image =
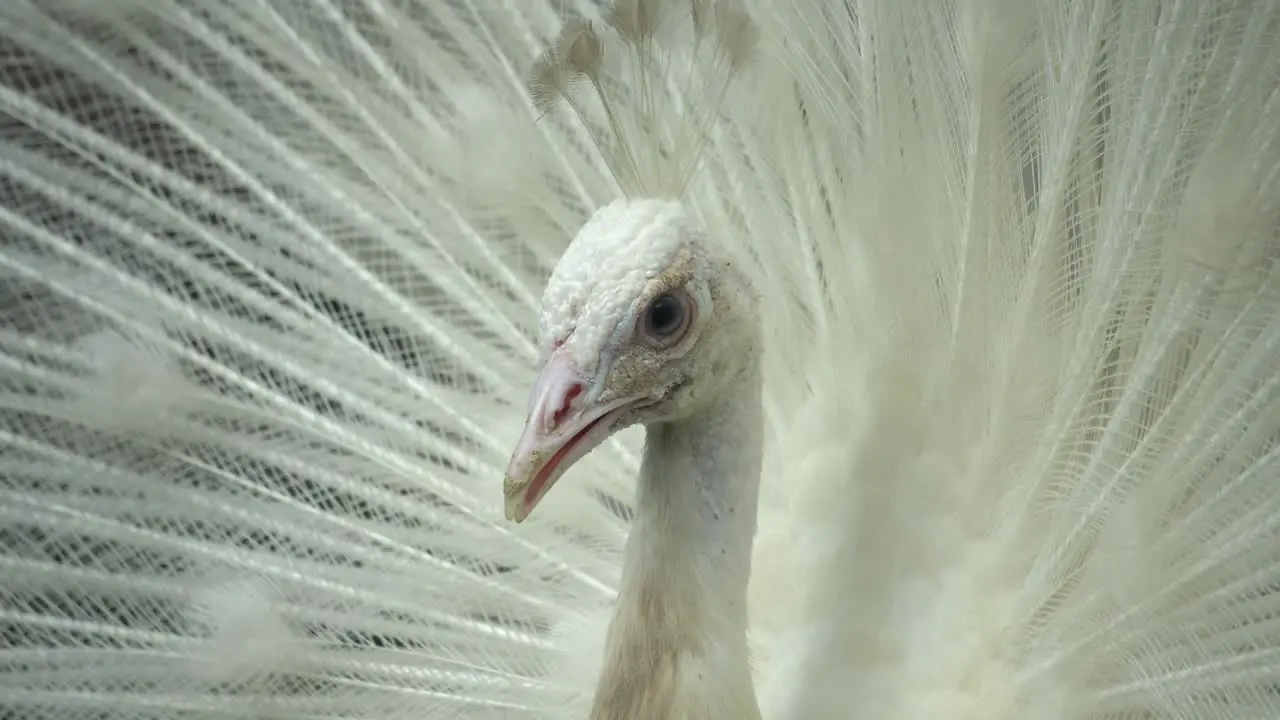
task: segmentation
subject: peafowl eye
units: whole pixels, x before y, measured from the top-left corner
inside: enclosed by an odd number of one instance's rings
[[[679,342],[688,328],[695,310],[688,295],[682,292],[661,294],[650,302],[643,314],[640,336],[645,343],[661,348],[669,347]]]

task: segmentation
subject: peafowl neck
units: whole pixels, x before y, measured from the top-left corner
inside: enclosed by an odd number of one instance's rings
[[[723,384],[719,398],[693,416],[678,422],[649,425],[637,492],[636,512],[627,546],[617,610],[610,628],[604,665],[591,720],[665,720],[676,718],[730,718],[749,720],[759,717],[748,663],[746,598],[761,469],[763,427],[759,368],[753,359],[749,367]]]

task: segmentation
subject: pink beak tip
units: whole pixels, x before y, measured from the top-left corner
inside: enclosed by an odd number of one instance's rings
[[[528,483],[517,480],[508,474],[504,479],[505,515],[508,520],[519,524],[529,515],[529,505],[527,495]]]
[[[587,405],[585,397],[589,383],[582,375],[571,357],[556,352],[540,371],[533,387],[526,425],[513,453],[504,481],[505,513],[507,520],[522,523],[563,472],[608,436],[612,423],[634,399],[613,400],[602,405]]]

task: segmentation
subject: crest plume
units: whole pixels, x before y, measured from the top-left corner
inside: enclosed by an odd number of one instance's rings
[[[698,166],[706,143],[730,86],[756,54],[759,34],[750,15],[731,1],[617,0],[608,8],[603,26],[581,19],[568,20],[554,43],[534,61],[528,83],[535,110],[544,114],[563,104],[570,108],[598,147],[621,192],[628,196],[677,197],[683,194]]]

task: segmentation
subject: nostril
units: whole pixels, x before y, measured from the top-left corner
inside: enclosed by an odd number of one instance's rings
[[[584,388],[582,384],[574,382],[566,391],[560,406],[553,415],[553,425],[558,426],[571,409],[574,400],[583,392]]]

